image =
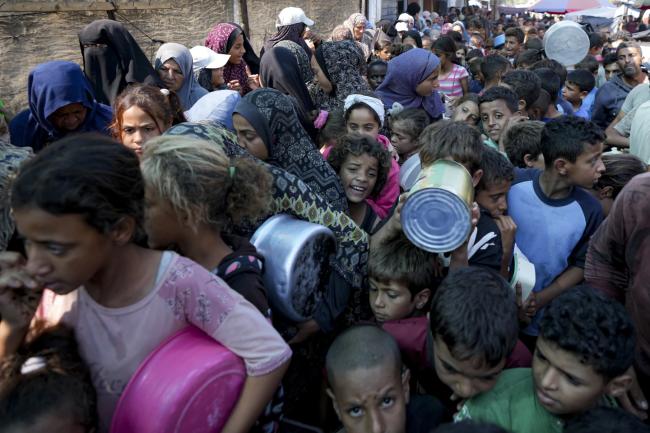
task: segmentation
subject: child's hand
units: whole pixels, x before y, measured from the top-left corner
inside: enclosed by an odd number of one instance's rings
[[[241,84],[240,84],[239,80],[232,80],[227,83],[227,88],[230,90],[241,92],[242,88]]]
[[[24,260],[21,256],[15,253],[0,253],[0,315],[2,322],[11,328],[18,329],[27,328],[31,322],[40,301],[43,288],[41,283],[26,271],[23,266]]]
[[[401,218],[401,211],[408,197],[408,193],[404,193],[399,196],[397,205],[393,214],[390,218],[388,223],[391,233],[396,233],[402,231]]]
[[[453,392],[449,399],[453,402],[456,402],[456,410],[459,411],[461,410],[466,401],[467,400],[463,398],[454,393]]]
[[[302,343],[320,330],[320,326],[318,324],[314,319],[311,319],[298,325],[298,331],[296,335],[287,343],[291,345]]]
[[[529,325],[536,312],[536,295],[533,291],[525,301],[522,300],[522,288],[520,283],[516,283],[515,287],[516,295],[516,301],[518,309],[518,318],[520,322]]]
[[[504,137],[507,131],[513,126],[518,123],[529,120],[529,118],[527,115],[517,114],[520,112],[518,112],[512,116],[507,120],[503,130],[502,133],[501,137]]]
[[[253,90],[260,88],[261,86],[259,79],[259,75],[255,74],[256,75],[252,75],[248,76],[248,80],[247,82],[249,87]]]
[[[517,228],[517,227],[513,219],[509,216],[505,215],[501,215],[495,219],[495,221],[501,233],[502,243],[504,252],[510,252],[512,249]]]
[[[632,383],[627,392],[618,398],[619,401],[622,407],[628,412],[643,420],[648,419],[648,403],[639,385],[637,377],[633,366],[627,372],[632,378]]]

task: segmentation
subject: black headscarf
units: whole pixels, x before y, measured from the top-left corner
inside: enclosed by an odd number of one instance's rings
[[[261,57],[279,42],[286,40],[293,41],[301,46],[309,57],[311,57],[312,53],[302,36],[305,29],[305,23],[298,23],[279,27],[277,33],[269,37],[264,44],[260,54]]]
[[[410,30],[406,32],[405,33],[402,38],[402,42],[407,37],[414,39],[416,43],[416,47],[419,48],[423,48],[422,39],[418,31],[414,30]]]
[[[97,101],[111,106],[119,93],[131,83],[141,83],[164,87],[156,72],[148,59],[133,37],[121,23],[111,20],[97,20],[84,27],[78,34],[85,73],[93,88]],[[87,46],[96,44],[102,46]]]
[[[261,84],[265,87],[272,88],[292,97],[298,115],[303,126],[308,132],[313,126],[309,120],[308,113],[315,109],[314,105],[306,85],[301,74],[296,58],[289,49],[279,46],[274,46],[261,58],[260,73]]]

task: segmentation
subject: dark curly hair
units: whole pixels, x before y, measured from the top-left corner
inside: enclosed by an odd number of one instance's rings
[[[40,417],[52,414],[62,417],[69,417],[84,428],[86,432],[94,431],[97,424],[97,399],[95,390],[92,384],[89,370],[79,355],[76,341],[72,330],[62,325],[40,331],[32,341],[24,345],[14,354],[4,359],[0,365],[0,424],[2,431],[30,424]],[[24,372],[23,368],[27,360],[37,357],[43,362],[40,366],[36,366],[29,372]]]
[[[430,326],[434,338],[441,338],[455,358],[459,360],[468,360],[477,356],[488,366],[495,367],[511,353],[517,342],[519,329],[514,291],[500,275],[487,268],[469,266],[451,271],[436,291],[432,304]]]
[[[620,303],[601,294],[589,286],[581,285],[566,291],[552,301],[547,308],[540,322],[540,337],[555,344],[560,348],[579,357],[584,364],[592,366],[597,373],[611,379],[624,373],[633,363],[636,342],[634,327],[630,318],[625,309]]]
[[[552,167],[555,161],[559,158],[563,158],[572,163],[576,161],[578,156],[583,152],[586,144],[592,145],[596,145],[603,142],[605,138],[604,132],[596,125],[592,122],[576,116],[562,116],[548,122],[543,129],[541,139],[541,148],[544,158],[546,167]]]
[[[502,81],[512,89],[517,95],[520,100],[524,100],[526,104],[526,108],[528,108],[536,101],[539,96],[541,85],[541,80],[533,71],[519,69],[505,74]]]
[[[369,197],[376,197],[383,188],[386,182],[391,165],[391,157],[389,152],[377,141],[365,135],[347,134],[334,146],[329,154],[327,159],[329,163],[338,174],[348,155],[360,156],[367,153],[371,156],[376,158],[378,162],[377,181]]]

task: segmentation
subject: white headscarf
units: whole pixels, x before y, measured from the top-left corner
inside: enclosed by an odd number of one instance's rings
[[[364,95],[356,94],[352,94],[347,96],[344,102],[344,111],[346,111],[353,105],[359,103],[363,103],[369,106],[378,116],[380,120],[380,127],[383,126],[384,122],[385,113],[384,109],[384,105],[381,100],[376,98]]]

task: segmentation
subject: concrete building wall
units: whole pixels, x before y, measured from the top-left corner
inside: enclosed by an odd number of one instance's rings
[[[2,63],[0,70],[0,96],[11,113],[27,108],[27,95],[26,88],[29,71],[38,64],[50,60],[67,60],[82,63],[77,35],[78,31],[93,20],[107,18],[107,12],[82,10],[67,12],[1,12],[0,17],[0,56]],[[125,9],[116,13],[115,18],[126,25],[151,60],[160,44],[151,40],[182,43],[189,47],[202,43],[209,30],[215,23],[234,20],[233,0],[173,0],[159,3],[172,7],[165,9],[129,10]],[[359,10],[358,0],[293,0],[291,5],[303,8],[308,16],[316,22],[313,30],[326,36],[337,25],[341,23],[351,14]],[[275,20],[278,12],[289,4],[268,0],[247,0],[247,6],[251,40],[256,51],[261,47],[264,37],[275,32]],[[149,0],[151,7],[156,7],[156,0]],[[19,0],[22,8],[29,0]],[[82,0],[66,0],[68,5]]]

